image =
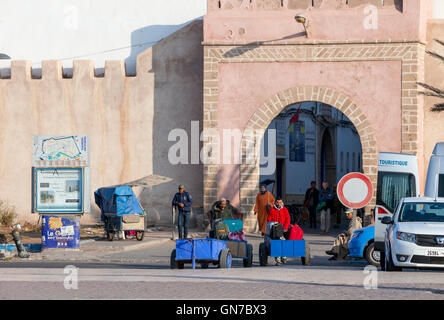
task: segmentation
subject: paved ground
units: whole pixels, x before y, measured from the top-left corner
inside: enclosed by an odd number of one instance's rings
[[[192,270],[190,264],[183,270],[169,270],[170,253],[175,243],[169,239],[169,232],[154,234],[142,242],[132,241],[97,242],[82,246],[83,251],[79,253],[66,252],[62,254],[48,255],[45,259],[23,260],[14,259],[8,262],[0,262],[0,299],[167,299],[375,299],[444,299],[444,271],[407,271],[394,273],[364,272],[367,263],[363,261],[329,261],[324,252],[331,246],[335,230],[329,235],[322,235],[306,230],[306,237],[310,242],[312,260],[309,267],[301,265],[300,258],[290,259],[287,265],[259,267],[257,252],[262,237],[249,235],[248,240],[254,247],[254,268],[243,268],[240,260],[234,260],[233,268],[225,270],[212,267],[206,270],[200,269]],[[66,265],[73,265],[78,268],[78,289],[66,289],[64,284],[69,284],[75,273],[64,273]]]

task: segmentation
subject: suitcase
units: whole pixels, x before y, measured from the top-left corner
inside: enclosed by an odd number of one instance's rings
[[[274,222],[271,222],[267,223],[267,235],[273,240],[277,240],[284,236],[284,232],[283,227],[280,223]]]
[[[229,230],[230,232],[234,232],[243,231],[243,221],[239,219],[224,219],[221,221],[228,225]]]
[[[303,232],[301,228],[297,225],[290,225],[289,231],[288,232],[288,236],[287,240],[303,240]]]

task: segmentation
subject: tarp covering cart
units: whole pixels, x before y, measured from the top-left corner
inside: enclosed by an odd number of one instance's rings
[[[120,231],[124,231],[135,232],[137,240],[142,241],[147,227],[147,215],[138,200],[131,187],[126,185],[122,185],[118,186],[101,188],[94,192],[95,202],[101,210],[101,218],[105,225],[105,232],[106,230],[108,240],[112,241],[116,233]]]

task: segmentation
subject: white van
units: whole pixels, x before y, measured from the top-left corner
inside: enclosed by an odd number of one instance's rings
[[[427,175],[425,188],[425,192],[424,196],[432,198],[440,197],[444,197],[444,143],[441,142],[436,144],[432,155],[430,159]]]
[[[384,256],[384,236],[387,225],[381,223],[382,219],[387,216],[391,218],[401,198],[408,197],[417,197],[419,192],[419,183],[417,157],[414,155],[395,153],[380,152],[379,157],[378,176],[375,215],[375,232],[374,241],[376,250],[381,252],[381,260]]]

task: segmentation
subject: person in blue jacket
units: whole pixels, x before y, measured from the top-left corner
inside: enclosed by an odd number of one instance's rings
[[[328,187],[328,183],[327,181],[323,181],[321,190],[319,192],[319,196],[318,211],[320,211],[321,225],[321,234],[324,234],[329,232],[330,226],[330,217],[332,204],[333,194],[333,190]]]
[[[191,213],[192,198],[190,194],[186,192],[183,185],[179,185],[179,192],[175,194],[174,199],[173,197],[172,205],[178,208],[178,222],[179,238],[182,239],[186,239],[188,234],[188,224]],[[182,233],[184,237],[182,238]]]

